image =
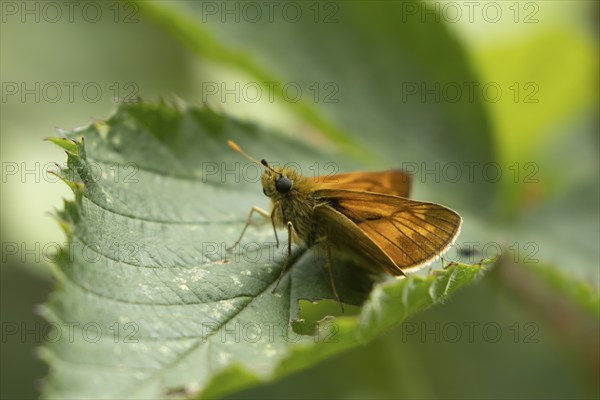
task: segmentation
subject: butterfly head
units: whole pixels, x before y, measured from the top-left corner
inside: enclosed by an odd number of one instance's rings
[[[265,160],[261,160],[261,164],[266,168],[262,175],[262,179],[263,193],[270,198],[283,197],[287,195],[295,189],[295,185],[294,185],[298,178],[298,173],[293,168],[287,167],[271,167]]]
[[[245,153],[232,141],[228,141],[229,146],[250,160],[265,167],[261,180],[263,188],[263,193],[267,196],[274,199],[284,197],[294,191],[295,187],[294,183],[299,181],[300,176],[295,169],[288,167],[282,167],[278,166],[272,167],[264,160],[258,161]]]

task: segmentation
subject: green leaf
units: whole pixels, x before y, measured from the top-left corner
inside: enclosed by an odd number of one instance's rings
[[[600,319],[600,293],[585,282],[581,281],[577,281],[567,276],[561,271],[551,268],[540,266],[536,266],[541,276],[545,278],[549,285],[556,289],[559,293],[563,294]]]
[[[290,322],[303,315],[299,300],[333,299],[322,258],[315,252],[298,249],[276,292],[272,293],[281,269],[286,245],[276,248],[270,224],[249,227],[240,248],[231,253],[225,250],[239,235],[251,205],[266,205],[258,182],[252,182],[257,169],[226,146],[226,139],[233,139],[250,154],[271,161],[295,161],[307,173],[315,162],[344,158],[338,154],[326,154],[248,123],[240,122],[207,109],[182,108],[142,103],[122,106],[106,121],[93,124],[68,136],[75,141],[51,140],[69,146],[67,167],[58,172],[70,184],[77,196],[56,214],[66,233],[69,245],[60,250],[56,271],[58,286],[42,312],[60,336],[49,335],[50,341],[40,352],[52,369],[44,390],[45,397],[159,398],[184,395],[219,396],[258,383],[276,379],[367,341],[411,315],[444,300],[456,290],[474,281],[484,270],[481,265],[454,264],[429,276],[373,283],[369,275],[353,264],[335,262],[334,274],[341,296],[347,303],[359,306],[355,315],[346,314],[334,318],[321,315],[316,328],[303,321]]]
[[[540,302],[545,302],[547,308],[551,308],[552,304],[550,297],[554,297],[556,299],[565,298],[582,309],[592,314],[597,318],[600,318],[600,293],[585,281],[576,279],[562,271],[550,265],[535,263],[525,263],[519,265],[526,270],[533,272],[538,280],[544,283],[553,290],[548,292],[545,296],[538,295]],[[532,282],[531,286],[535,287],[537,282],[530,278]]]

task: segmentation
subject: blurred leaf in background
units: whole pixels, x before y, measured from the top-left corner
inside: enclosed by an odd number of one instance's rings
[[[24,3],[3,2],[2,45],[2,322],[33,322],[33,316],[21,314],[44,297],[29,290],[42,278],[23,271],[40,271],[42,247],[65,240],[54,222],[43,216],[68,191],[42,177],[47,162],[60,160],[55,150],[40,141],[55,126],[72,127],[109,114],[113,89],[137,89],[144,98],[174,94],[303,138],[312,145],[344,152],[349,157],[344,169],[404,167],[416,173],[415,198],[447,204],[465,216],[465,227],[458,246],[474,248],[474,259],[503,250],[503,262],[482,284],[458,294],[445,306],[432,309],[363,348],[281,381],[238,394],[242,397],[530,397],[561,398],[598,397],[598,299],[599,277],[598,44],[598,3],[589,1],[491,2],[359,2],[278,2],[274,5],[210,2],[77,3],[102,5],[103,16],[96,24],[77,12],[75,22],[42,18],[20,15]],[[31,398],[32,386],[13,379],[21,371],[38,371],[20,376],[42,377],[41,366],[27,351],[40,343],[33,334],[22,339],[17,333],[2,343],[2,395]],[[104,94],[97,102],[77,91],[78,98],[71,103],[65,93],[58,102],[50,95],[56,83],[99,84]],[[501,337],[497,342],[484,328],[500,328]],[[454,342],[452,335],[457,326],[462,336]],[[23,95],[22,82],[35,93]],[[262,96],[255,100],[255,88],[262,87]],[[24,169],[38,171],[23,176]],[[5,4],[16,5],[16,14]],[[270,84],[275,97],[267,96]],[[261,9],[258,19],[252,7]]]

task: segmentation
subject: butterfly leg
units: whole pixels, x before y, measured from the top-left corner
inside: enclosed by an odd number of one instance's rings
[[[287,221],[288,239],[288,253],[276,284],[272,292],[273,293],[276,291],[284,274],[287,267],[288,262],[290,258],[292,249],[292,232],[294,231],[294,227],[291,221]]]
[[[326,248],[327,256],[326,264],[328,271],[330,280],[331,288],[339,304],[342,311],[343,313],[344,309],[343,304],[340,298],[335,285],[332,268],[332,254],[331,247],[329,244],[325,244]]]
[[[247,228],[251,223],[251,219],[254,212],[256,212],[265,217],[270,219],[272,223],[273,229],[275,235],[277,246],[279,246],[279,242],[276,231],[274,222],[272,218],[270,213],[258,207],[254,206],[251,210],[248,216],[244,227],[237,241],[231,246],[226,250],[229,251],[236,247],[240,243]]]

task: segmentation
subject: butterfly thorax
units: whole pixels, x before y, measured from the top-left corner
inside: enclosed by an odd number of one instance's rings
[[[290,221],[293,225],[294,241],[304,243],[310,245],[314,242],[316,234],[313,217],[313,211],[317,203],[316,199],[312,195],[315,184],[308,178],[303,177],[295,170],[291,168],[275,167],[273,172],[268,170],[263,173],[262,177],[263,191],[271,200],[272,213],[271,216],[276,227],[284,228]]]

